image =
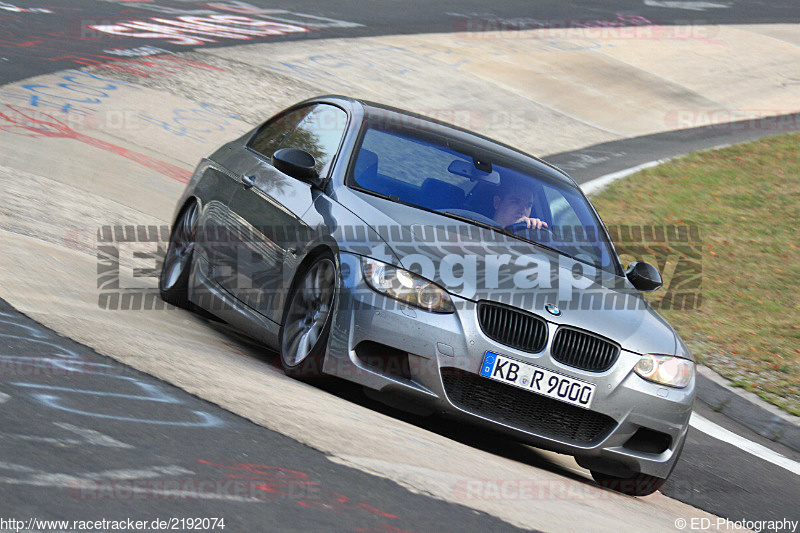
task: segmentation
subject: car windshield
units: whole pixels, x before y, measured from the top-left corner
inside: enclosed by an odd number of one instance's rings
[[[414,128],[387,127],[382,124],[368,126],[363,136],[349,182],[356,187],[403,203],[493,228],[504,233],[554,249],[558,252],[607,271],[617,273],[613,253],[600,222],[580,191],[571,184],[546,174],[532,165],[526,166],[518,159],[487,151],[485,145],[480,148]],[[537,219],[546,224],[546,229],[530,229],[525,219]]]

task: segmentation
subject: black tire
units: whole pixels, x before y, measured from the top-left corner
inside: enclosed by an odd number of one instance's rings
[[[629,478],[624,478],[612,476],[595,471],[590,472],[595,481],[602,487],[631,496],[647,496],[652,494],[663,486],[667,479],[639,473]]]
[[[283,315],[283,324],[280,334],[280,356],[282,366],[286,374],[294,378],[305,380],[319,380],[323,377],[322,366],[330,332],[333,310],[335,301],[336,265],[332,254],[327,251],[316,257],[296,275],[287,298]]]
[[[162,299],[166,302],[181,308],[192,310],[188,297],[188,282],[192,264],[195,242],[195,233],[198,214],[198,204],[194,202],[186,207],[176,221],[171,233],[170,240],[159,278],[159,290]]]

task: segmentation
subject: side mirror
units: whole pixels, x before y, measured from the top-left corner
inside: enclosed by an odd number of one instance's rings
[[[647,263],[635,261],[631,263],[626,271],[626,276],[633,286],[637,289],[645,292],[654,291],[661,287],[663,283],[662,278],[657,268]]]
[[[292,177],[318,187],[320,186],[319,176],[315,168],[316,162],[314,157],[306,151],[295,148],[283,148],[274,152],[272,159],[273,166],[280,171]]]

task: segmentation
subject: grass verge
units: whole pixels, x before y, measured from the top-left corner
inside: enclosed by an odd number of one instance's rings
[[[695,153],[675,161],[641,172],[611,185],[592,198],[606,225],[696,226],[700,231],[702,246],[701,304],[692,309],[658,309],[678,332],[700,361],[740,386],[795,415],[800,415],[800,250],[800,134],[789,134],[713,151]],[[665,275],[665,289],[669,288],[670,278]],[[657,300],[662,289],[648,298]]]

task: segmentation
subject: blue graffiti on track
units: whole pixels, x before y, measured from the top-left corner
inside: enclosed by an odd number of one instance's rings
[[[213,427],[223,425],[223,420],[205,411],[193,410],[187,411],[183,401],[165,392],[160,385],[146,382],[135,377],[120,375],[125,367],[85,360],[79,353],[56,342],[58,337],[41,328],[23,323],[18,316],[0,311],[0,324],[4,324],[6,329],[0,335],[7,343],[14,342],[19,348],[12,354],[0,353],[0,366],[4,375],[30,378],[37,377],[46,377],[49,383],[54,378],[70,378],[93,381],[99,380],[115,380],[114,385],[108,388],[119,392],[109,392],[84,388],[39,383],[31,379],[10,382],[9,384],[30,392],[30,397],[47,407],[77,415],[126,422],[184,427]],[[142,413],[148,406],[170,406],[168,418],[153,418],[143,415],[131,416],[131,412],[139,408]],[[82,399],[88,399],[90,407],[83,405]],[[8,333],[16,328],[20,330],[19,334]]]
[[[239,119],[236,115],[227,113],[212,105],[202,104],[197,108],[186,109],[178,108],[173,110],[173,114],[169,121],[163,121],[145,114],[138,115],[142,120],[156,125],[169,132],[179,136],[202,142],[208,140],[205,135],[227,130],[232,124],[228,119]]]
[[[46,84],[34,83],[21,85],[21,91],[1,91],[0,96],[5,100],[21,101],[25,105],[42,109],[54,109],[63,113],[72,113],[80,115],[86,115],[92,112],[92,108],[102,104],[104,100],[110,97],[112,93],[122,87],[138,89],[135,85],[114,80],[110,80],[90,73],[70,70],[62,72],[60,77],[56,82]]]

